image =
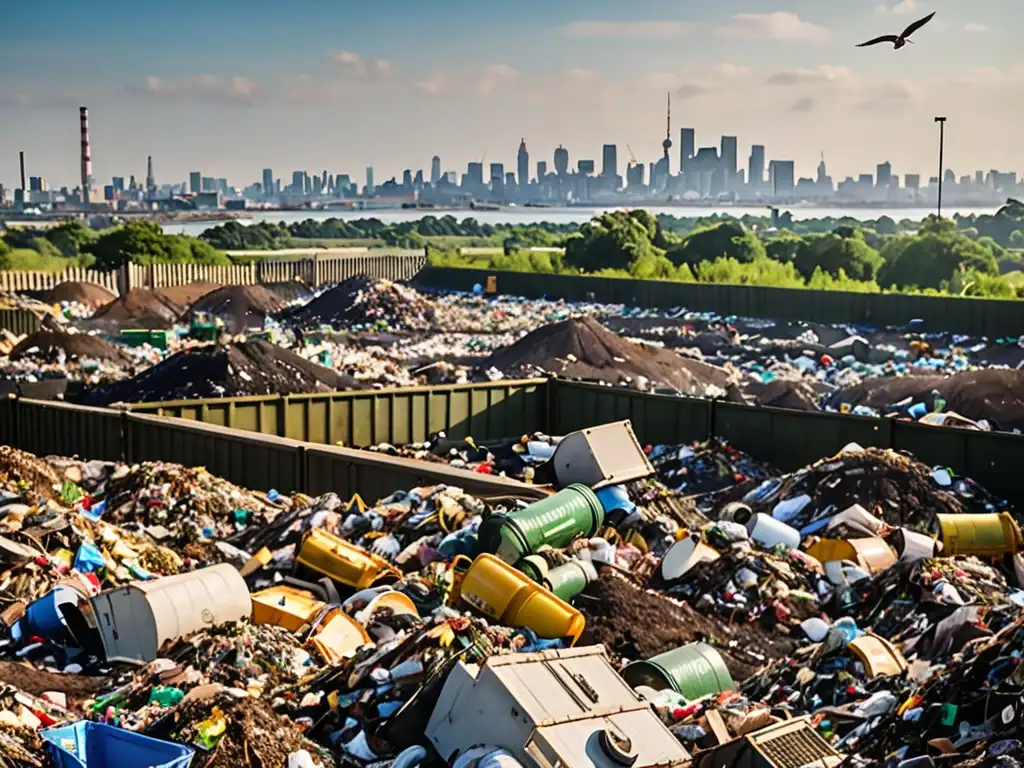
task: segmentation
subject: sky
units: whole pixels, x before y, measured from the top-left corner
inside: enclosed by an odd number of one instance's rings
[[[408,168],[429,171],[432,154],[440,155],[443,169],[463,172],[468,161],[502,162],[513,171],[520,139],[526,139],[533,173],[537,159],[551,162],[555,146],[568,147],[572,168],[580,158],[600,160],[602,143],[618,144],[621,174],[631,151],[644,163],[658,159],[665,134],[666,95],[672,93],[672,170],[678,166],[679,127],[695,127],[698,146],[718,146],[721,134],[738,136],[741,168],[755,143],[766,145],[768,159],[795,159],[799,176],[812,176],[821,154],[837,181],[891,160],[895,174],[936,175],[938,139],[934,116],[946,116],[946,165],[961,175],[994,168],[1024,173],[1024,58],[1020,57],[1019,30],[1024,28],[1024,2],[1014,0],[519,0],[512,4],[465,0],[390,0],[380,3],[345,0],[177,0],[170,4],[119,0],[38,0],[5,4],[0,34],[0,182],[10,189],[18,184],[18,150],[26,151],[28,174],[46,176],[51,186],[77,186],[79,174],[78,105],[89,106],[94,177],[102,185],[115,175],[145,179],[147,155],[153,155],[157,183],[179,183],[195,170],[242,185],[259,180],[265,166],[288,183],[293,169],[349,174],[361,184],[371,164],[378,184]],[[914,35],[915,46],[856,48],[856,43],[900,30],[933,10],[936,18]]]

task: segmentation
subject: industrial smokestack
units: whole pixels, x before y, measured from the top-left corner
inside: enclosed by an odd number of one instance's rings
[[[25,159],[25,155],[24,151],[19,151],[20,169],[20,175],[21,187],[22,191],[26,191],[26,180]]]
[[[81,164],[82,186],[82,201],[85,206],[90,204],[92,178],[92,172],[91,149],[89,137],[88,112],[88,108],[83,106],[80,109],[81,143]]]

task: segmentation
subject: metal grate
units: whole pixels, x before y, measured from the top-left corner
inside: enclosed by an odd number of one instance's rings
[[[752,740],[756,749],[763,755],[774,768],[798,768],[836,754],[812,729],[804,727],[777,735],[766,734],[764,740]]]

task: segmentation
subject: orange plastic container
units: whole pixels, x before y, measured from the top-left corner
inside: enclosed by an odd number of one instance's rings
[[[252,620],[254,624],[270,624],[282,627],[290,631],[295,632],[312,619],[326,604],[318,600],[309,592],[287,586],[279,585],[251,594],[252,606]]]
[[[485,615],[507,626],[529,628],[542,638],[569,638],[571,646],[576,643],[585,626],[585,619],[580,612],[499,558],[489,554],[480,554],[461,578],[460,595],[464,601]]]

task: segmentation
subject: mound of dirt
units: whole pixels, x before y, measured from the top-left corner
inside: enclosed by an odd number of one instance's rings
[[[188,313],[204,312],[223,320],[226,330],[231,334],[240,333],[252,328],[263,329],[266,318],[283,309],[287,304],[277,294],[260,285],[231,285],[214,290],[206,294],[191,305]]]
[[[158,294],[180,306],[187,307],[207,294],[222,287],[221,284],[203,281],[196,281],[183,285],[163,287],[155,290]]]
[[[185,311],[186,307],[169,298],[161,292],[145,288],[135,288],[98,309],[87,323],[92,327],[104,327],[112,330],[127,329],[170,329]]]
[[[770,633],[753,624],[728,624],[717,617],[702,615],[685,604],[678,604],[656,592],[640,589],[619,576],[605,575],[589,586],[576,601],[576,605],[586,618],[585,634],[590,641],[604,645],[613,660],[627,659],[631,661],[646,659],[695,641],[709,642],[718,649],[735,680],[740,681],[757,671],[762,661],[743,652],[746,647],[769,659],[784,658],[795,649],[796,643],[787,637]],[[738,641],[734,648],[729,647],[731,641]]]
[[[300,301],[307,301],[313,297],[314,291],[306,284],[299,280],[293,280],[277,283],[266,283],[263,287],[273,293],[280,299],[289,304]]]
[[[129,364],[133,361],[131,356],[111,343],[100,337],[82,333],[69,334],[58,331],[40,330],[28,336],[13,348],[10,354],[11,360],[31,359],[49,362],[58,361],[62,351],[67,361],[87,358]]]
[[[76,302],[95,309],[100,307],[114,300],[116,296],[106,288],[94,283],[74,281],[67,281],[59,284],[46,293],[46,300],[54,303],[67,302]]]
[[[33,696],[40,696],[47,692],[53,691],[64,693],[67,697],[70,710],[74,712],[88,699],[110,687],[110,680],[102,677],[91,677],[83,675],[58,673],[15,662],[1,661],[0,666],[0,683],[12,685]]]
[[[884,411],[892,405],[909,397],[916,402],[931,403],[931,393],[934,389],[946,400],[945,411],[952,411],[975,421],[986,419],[1004,430],[1019,429],[1024,431],[1024,370],[982,370],[961,372],[948,377],[921,375],[893,378],[869,378],[855,386],[838,391],[830,398],[830,406],[837,408],[844,403],[854,406],[864,405]]]
[[[433,304],[413,288],[385,280],[377,280],[365,277],[355,277],[345,281],[330,289],[306,305],[286,315],[286,319],[294,325],[301,327],[328,325],[336,329],[347,329],[353,326],[408,330],[427,330],[434,326],[435,316]]]
[[[812,386],[803,381],[776,380],[766,384],[760,383],[751,383],[745,387],[744,392],[756,405],[804,411],[820,411],[819,396]]]
[[[221,346],[212,344],[183,350],[132,378],[95,389],[84,399],[87,404],[100,406],[120,402],[157,402],[183,399],[273,394],[309,393],[361,388],[355,380],[307,360],[288,350],[263,340],[254,340]]]
[[[596,319],[575,318],[544,326],[528,334],[514,344],[493,354],[481,366],[485,368],[494,367],[508,375],[528,376],[547,373],[569,378],[618,384],[628,379],[635,383],[643,376],[653,385],[666,386],[687,394],[705,394],[710,386],[726,389],[731,380],[730,374],[721,368],[680,356],[667,350],[634,344],[603,327]]]

